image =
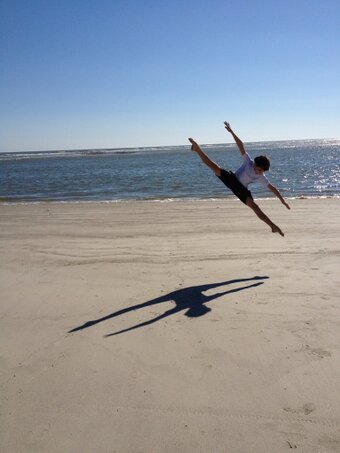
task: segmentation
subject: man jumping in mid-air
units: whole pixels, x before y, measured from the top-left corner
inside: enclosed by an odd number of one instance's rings
[[[275,194],[286,207],[288,210],[290,208],[277,189],[268,180],[264,174],[265,171],[269,170],[270,162],[266,156],[259,156],[252,160],[245,150],[242,141],[236,135],[231,128],[229,123],[224,122],[225,127],[232,135],[240,151],[243,161],[243,165],[234,173],[220,167],[207,156],[196,142],[192,138],[188,138],[192,145],[191,149],[197,153],[201,159],[215,174],[240,200],[254,211],[256,215],[270,227],[273,233],[279,233],[282,237],[284,234],[280,228],[276,225],[268,218],[254,201],[251,193],[247,188],[250,183],[258,182]]]

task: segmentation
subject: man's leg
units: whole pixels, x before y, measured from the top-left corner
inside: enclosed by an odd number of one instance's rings
[[[189,138],[189,140],[192,145],[191,149],[197,153],[203,162],[205,164],[217,175],[215,176],[220,176],[221,174],[221,168],[207,156],[196,142],[191,138]]]
[[[246,201],[247,206],[251,208],[260,219],[268,225],[269,225],[272,230],[273,233],[278,233],[282,236],[284,236],[284,234],[279,227],[272,222],[263,212],[260,208],[254,201],[252,198],[248,197]]]

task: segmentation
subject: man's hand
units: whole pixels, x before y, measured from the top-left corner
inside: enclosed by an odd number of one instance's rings
[[[289,205],[288,206],[288,202],[287,204],[283,199],[282,204],[283,204],[287,207],[286,208],[290,210],[291,209]]]
[[[188,139],[192,146],[191,145],[191,150],[197,152],[200,148],[199,146],[194,139],[190,138],[188,138]]]
[[[225,121],[224,124],[225,127],[228,132],[232,132],[232,131],[231,127],[229,123]]]
[[[228,132],[230,132],[234,139],[238,147],[241,154],[242,155],[246,154],[245,153],[245,150],[243,144],[243,143],[236,135],[231,128],[230,124],[229,123],[225,121],[224,124],[224,126]]]

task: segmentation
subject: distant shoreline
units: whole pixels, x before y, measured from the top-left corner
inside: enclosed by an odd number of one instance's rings
[[[0,151],[0,157],[4,154],[14,154],[12,155],[43,153],[49,154],[68,153],[70,154],[75,153],[85,153],[87,152],[108,154],[108,152],[117,153],[131,153],[155,150],[169,149],[173,150],[177,148],[186,148],[190,146],[189,144],[185,143],[180,145],[164,145],[146,146],[114,147],[93,148],[93,147],[86,148],[58,149],[23,150],[19,151]],[[244,141],[245,146],[251,146],[263,144],[268,144],[272,143],[275,144],[289,142],[295,143],[308,142],[306,143],[315,142],[331,142],[340,143],[340,138],[314,138],[310,139],[289,139],[273,140],[251,141]],[[213,147],[225,146],[234,148],[236,146],[234,142],[219,143],[202,143],[202,146]]]

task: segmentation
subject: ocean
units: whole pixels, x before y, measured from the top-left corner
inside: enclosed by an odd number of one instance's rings
[[[0,153],[0,203],[61,202],[74,202],[99,201],[113,202],[133,200],[143,200],[158,201],[235,198],[233,194],[224,186],[190,149],[189,146],[170,146],[147,148],[100,149]],[[309,140],[245,143],[246,150],[253,158],[264,153],[271,159],[271,169],[266,174],[271,183],[277,187],[285,198],[312,197],[340,197],[340,140],[332,140]],[[242,163],[239,152],[235,144],[210,144],[201,146],[210,157],[222,167],[235,171]],[[256,198],[271,198],[273,194],[260,186],[250,185],[250,189]]]

